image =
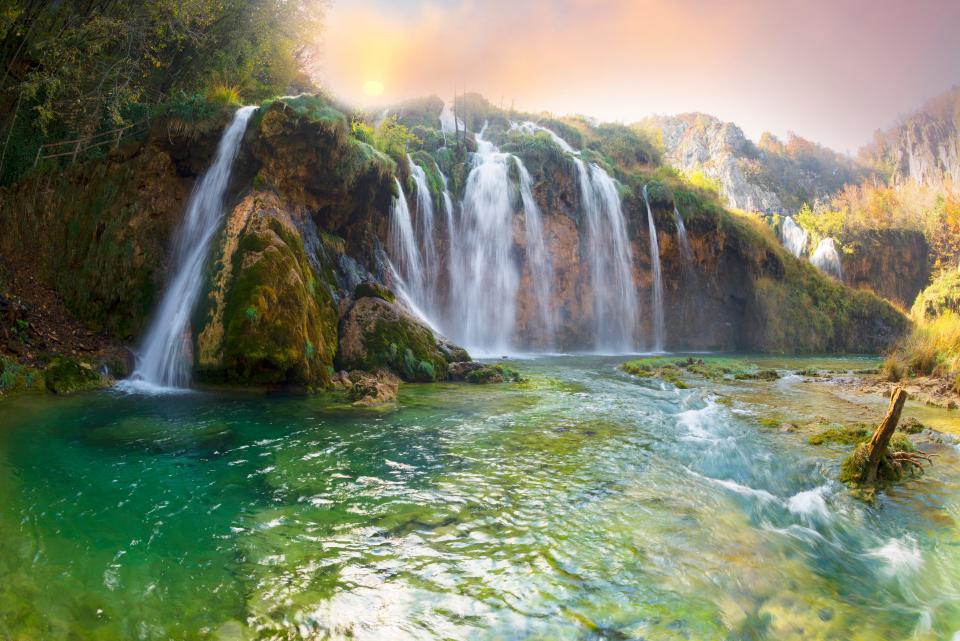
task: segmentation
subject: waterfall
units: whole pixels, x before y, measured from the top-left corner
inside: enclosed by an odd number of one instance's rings
[[[653,291],[652,295],[653,313],[653,347],[655,351],[663,351],[665,339],[662,272],[660,262],[658,238],[655,223],[649,203],[647,185],[643,186],[643,196],[648,216],[648,225],[650,240],[650,256],[653,279]]]
[[[674,211],[675,219],[675,223],[677,231],[678,244],[680,249],[681,257],[688,263],[692,261],[693,257],[692,251],[689,242],[684,222],[678,210],[675,205]]]
[[[591,284],[593,295],[593,318],[595,330],[595,346],[598,350],[622,352],[634,350],[638,308],[632,273],[632,251],[626,231],[626,225],[616,184],[606,171],[596,164],[586,165],[580,157],[574,155],[573,159],[579,182],[582,209],[587,223]]]
[[[445,102],[439,117],[442,133],[455,133],[458,128],[461,132],[465,130],[465,126],[463,122],[460,118],[456,118],[454,113],[449,103]]]
[[[411,172],[416,188],[416,228],[417,240],[422,250],[422,262],[423,272],[421,279],[423,283],[422,292],[423,296],[419,303],[422,308],[429,313],[433,313],[439,266],[434,233],[434,204],[427,179],[425,170],[414,162],[412,158],[408,155]]]
[[[544,242],[541,211],[532,193],[532,181],[529,173],[519,157],[514,156],[520,179],[520,192],[524,210],[526,247],[530,278],[533,286],[544,337],[543,344],[552,347],[556,326],[556,317],[551,308],[551,299],[553,272],[549,254]]]
[[[192,365],[189,321],[203,283],[203,273],[211,242],[219,228],[225,213],[223,199],[246,126],[256,107],[243,107],[238,110],[220,140],[213,163],[195,187],[189,199],[184,220],[177,233],[170,264],[170,280],[138,355],[138,364],[131,378],[154,386],[182,388],[189,385]]]
[[[803,229],[794,221],[792,217],[786,217],[783,222],[781,228],[781,236],[784,247],[794,255],[798,257],[802,255],[806,248],[808,237],[807,232]]]
[[[503,353],[510,350],[514,338],[516,314],[516,300],[519,278],[513,254],[513,209],[509,171],[510,155],[498,151],[492,143],[483,139],[482,132],[476,138],[478,147],[466,185],[459,230],[461,266],[452,290],[454,307],[451,320],[455,329],[454,335],[469,349],[478,353]]]
[[[838,252],[833,238],[825,238],[820,241],[810,259],[811,263],[825,273],[839,280],[842,280],[842,269]]]
[[[422,308],[424,297],[423,277],[424,273],[421,256],[414,231],[410,212],[402,186],[399,180],[395,178],[398,195],[394,200],[391,207],[390,222],[390,252],[396,264],[393,269],[394,275],[398,277],[404,292],[417,308]]]
[[[455,284],[460,282],[460,263],[459,236],[454,215],[454,206],[452,197],[450,193],[448,180],[441,170],[440,174],[444,189],[443,196],[445,219],[447,230],[447,256],[448,292],[454,291]]]

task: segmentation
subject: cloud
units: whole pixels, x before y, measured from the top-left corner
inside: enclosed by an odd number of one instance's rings
[[[515,103],[521,109],[590,114],[604,119],[633,120],[648,114],[704,111],[740,123],[753,137],[766,129],[782,135],[790,129],[841,149],[852,149],[867,140],[873,132],[959,80],[960,41],[952,31],[960,21],[960,3],[947,1],[843,0],[828,2],[745,0],[730,2],[714,0],[485,0],[422,0],[415,2],[356,0],[335,5],[328,24],[324,80],[334,91],[348,99],[362,101],[361,86],[371,79],[385,83],[384,99],[393,100],[433,93],[449,98],[455,88],[479,91],[495,102]]]

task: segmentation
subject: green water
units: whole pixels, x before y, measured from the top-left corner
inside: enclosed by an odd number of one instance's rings
[[[658,382],[634,380],[614,368],[622,359],[579,357],[518,362],[529,382],[515,386],[406,385],[394,413],[332,409],[320,399],[200,393],[154,397],[101,393],[62,399],[20,399],[0,405],[0,638],[13,640],[160,639],[538,639],[843,639],[960,639],[960,451],[951,442],[924,446],[939,456],[928,474],[865,505],[832,481],[845,448],[808,446],[806,435],[763,428],[757,418],[771,412],[875,418],[883,400],[855,402],[794,380],[678,390]]]

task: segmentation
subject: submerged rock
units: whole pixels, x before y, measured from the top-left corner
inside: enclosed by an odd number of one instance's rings
[[[333,384],[345,390],[353,405],[369,407],[389,403],[396,401],[399,388],[400,380],[394,374],[384,369],[371,373],[357,370],[350,372],[341,371],[333,377]]]
[[[502,365],[488,365],[474,361],[453,363],[450,367],[450,379],[457,381],[463,381],[474,384],[481,384],[511,382],[518,382],[522,380],[518,372]]]
[[[373,371],[383,368],[390,370],[406,381],[417,382],[429,382],[447,379],[449,372],[449,363],[470,359],[466,351],[436,337],[431,330],[399,305],[377,297],[364,297],[355,301],[340,322],[340,340],[337,364],[341,369]]]

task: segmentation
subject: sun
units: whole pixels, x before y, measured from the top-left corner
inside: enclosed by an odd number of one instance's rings
[[[373,97],[379,96],[383,93],[384,89],[382,82],[375,80],[368,80],[363,86],[363,91],[365,95]]]

